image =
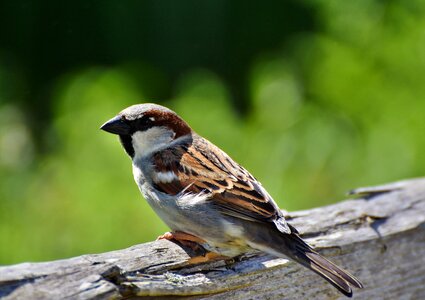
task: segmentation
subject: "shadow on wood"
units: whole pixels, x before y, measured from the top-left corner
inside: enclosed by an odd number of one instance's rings
[[[295,263],[258,253],[252,253],[233,263],[222,261],[199,265],[189,265],[187,252],[174,243],[162,240],[107,253],[87,255],[57,261],[38,263],[26,263],[0,268],[0,299],[78,299],[135,298],[139,296],[156,296],[164,299],[176,296],[189,296],[193,299],[254,299],[258,298],[277,299],[344,299],[342,295],[320,277]],[[351,192],[361,198],[344,201],[334,205],[292,213],[289,220],[301,233],[303,237],[321,253],[359,278],[366,285],[363,290],[354,290],[354,298],[363,299],[389,298],[394,299],[425,299],[425,179],[414,179],[376,187],[358,189]]]

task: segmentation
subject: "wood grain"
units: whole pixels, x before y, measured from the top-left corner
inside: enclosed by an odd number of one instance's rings
[[[99,254],[92,254],[57,261],[38,263],[26,263],[10,266],[0,267],[0,299],[117,299],[153,296],[165,299],[177,296],[189,296],[194,299],[345,299],[334,288],[318,276],[295,263],[258,253],[250,253],[236,262],[222,261],[198,265],[189,265],[190,251],[168,241],[158,241],[130,247],[126,249]],[[425,179],[413,179],[372,188],[361,188],[351,192],[357,199],[347,200],[334,205],[292,213],[289,222],[296,226],[305,238],[323,254],[358,277],[365,285],[364,290],[354,290],[354,299],[425,299]]]

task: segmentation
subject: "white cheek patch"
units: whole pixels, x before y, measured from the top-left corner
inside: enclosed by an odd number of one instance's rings
[[[169,183],[173,181],[178,179],[174,172],[170,171],[166,172],[160,172],[156,173],[156,181],[164,183]]]
[[[175,134],[174,132],[165,127],[153,127],[144,131],[139,131],[135,132],[132,136],[132,144],[135,151],[135,155],[142,157],[158,150],[168,145],[172,141]]]

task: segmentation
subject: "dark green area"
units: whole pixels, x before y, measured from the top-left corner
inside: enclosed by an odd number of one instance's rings
[[[70,1],[0,1],[0,264],[37,260],[48,260],[86,253],[107,251],[150,240],[167,229],[142,199],[132,178],[130,161],[121,148],[116,138],[98,130],[100,125],[128,105],[143,102],[155,102],[171,107],[190,123],[195,130],[222,148],[259,178],[282,208],[293,210],[328,204],[344,197],[344,192],[354,187],[423,175],[425,164],[425,84],[425,4],[421,1],[328,1],[322,0],[245,2],[241,1]]]

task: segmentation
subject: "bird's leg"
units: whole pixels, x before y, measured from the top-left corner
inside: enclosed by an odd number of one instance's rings
[[[192,242],[199,244],[203,244],[207,242],[206,241],[196,236],[180,231],[176,231],[172,232],[167,232],[157,238],[157,240],[165,239],[168,240],[175,240],[183,243],[187,241]]]
[[[188,260],[189,264],[195,264],[204,263],[209,261],[225,259],[229,259],[229,257],[223,256],[217,253],[208,251],[201,245],[208,243],[206,241],[198,237],[184,232],[178,231],[172,232],[167,232],[157,238],[157,240],[165,239],[172,241],[176,241],[182,245],[189,248],[197,255]]]
[[[218,253],[207,251],[204,255],[200,255],[192,257],[188,260],[188,263],[191,264],[196,264],[203,263],[220,260],[229,260],[229,257],[218,254]]]
[[[176,241],[182,245],[192,250],[197,254],[205,254],[207,251],[201,245],[206,243],[206,241],[196,236],[180,231],[174,231],[172,232],[167,232],[157,238],[157,240],[165,239],[168,240],[172,241]]]

